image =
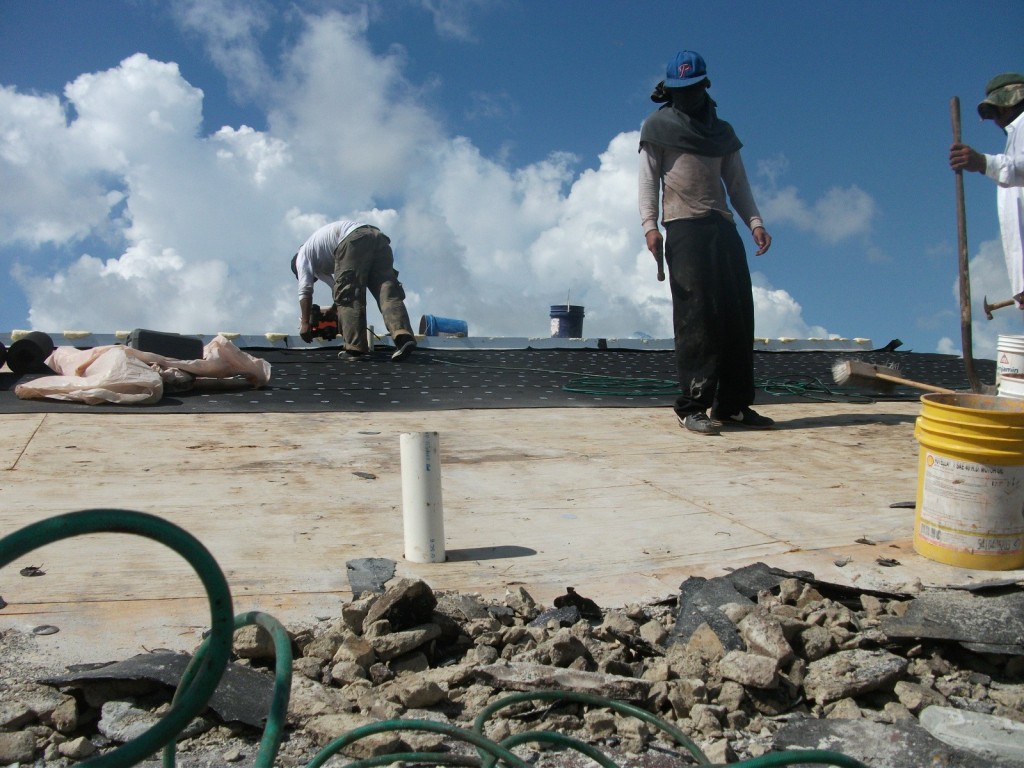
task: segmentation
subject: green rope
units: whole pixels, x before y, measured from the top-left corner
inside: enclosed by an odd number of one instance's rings
[[[25,527],[0,540],[0,568],[43,545],[81,535],[100,533],[125,533],[147,537],[165,545],[179,554],[194,568],[205,588],[210,601],[211,625],[209,652],[198,667],[194,683],[169,710],[166,715],[147,731],[107,754],[85,761],[83,765],[105,768],[126,768],[140,762],[173,741],[196,715],[204,710],[226,667],[232,643],[232,607],[230,591],[222,571],[208,550],[186,531],[158,517],[128,510],[92,509],[56,516]]]

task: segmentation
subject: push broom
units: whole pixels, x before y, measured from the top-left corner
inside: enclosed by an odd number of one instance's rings
[[[954,390],[911,380],[901,377],[895,367],[852,360],[841,360],[832,365],[832,374],[835,381],[839,386],[859,386],[887,392],[897,385],[910,387],[935,393],[952,394]]]
[[[972,328],[970,286],[966,229],[966,219],[962,171],[957,170],[955,174],[959,264],[959,286],[961,317],[961,338],[966,376],[974,392],[987,391],[980,382],[974,366],[972,343]],[[833,378],[838,385],[860,385],[885,391],[897,384],[936,393],[953,394],[953,390],[911,380],[901,377],[895,367],[849,360],[836,362],[832,367]],[[950,106],[953,137],[955,144],[961,141],[960,103],[958,97],[953,97]]]

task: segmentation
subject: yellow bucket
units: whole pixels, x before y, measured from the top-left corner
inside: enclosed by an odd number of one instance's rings
[[[924,557],[958,567],[992,570],[1024,568],[1024,400],[969,394],[929,394],[922,397],[922,411],[916,421],[915,436],[920,445],[914,539],[914,549]]]

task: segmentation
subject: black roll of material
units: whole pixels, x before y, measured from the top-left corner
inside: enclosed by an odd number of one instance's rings
[[[44,332],[34,331],[29,333],[12,343],[6,354],[7,364],[11,371],[17,374],[47,372],[51,370],[45,365],[45,361],[54,350],[54,343],[51,337]]]

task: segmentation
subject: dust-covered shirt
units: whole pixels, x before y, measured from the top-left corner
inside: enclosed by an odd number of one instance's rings
[[[298,293],[300,298],[312,297],[314,283],[318,280],[323,281],[333,292],[334,280],[334,252],[340,242],[354,230],[365,223],[348,220],[339,220],[326,225],[315,231],[299,249],[296,260],[296,269],[298,280]]]
[[[688,153],[644,141],[640,150],[639,177],[639,204],[644,233],[658,228],[659,196],[662,204],[662,221],[699,218],[715,212],[730,221],[734,221],[729,202],[751,231],[763,223],[752,194],[739,151],[720,157],[714,157]]]

